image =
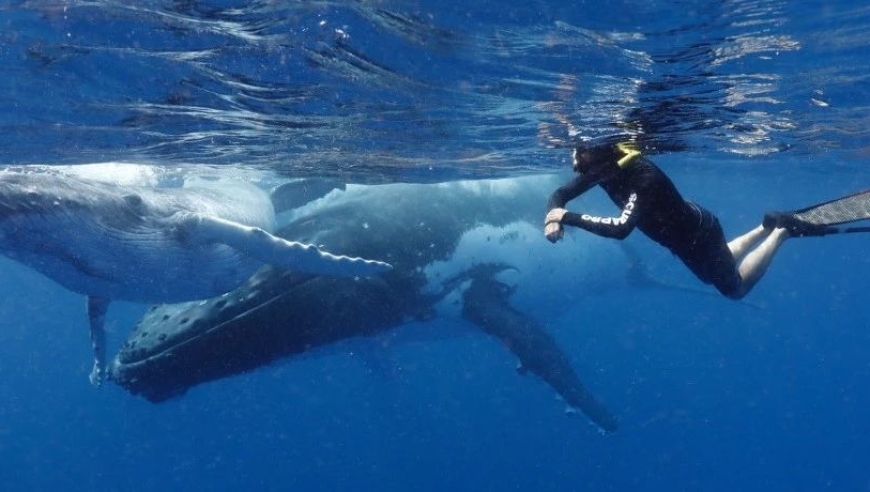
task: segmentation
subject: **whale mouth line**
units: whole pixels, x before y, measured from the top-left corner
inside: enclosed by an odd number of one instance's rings
[[[244,318],[269,307],[274,303],[287,296],[293,294],[295,288],[303,287],[315,279],[312,275],[298,282],[291,288],[272,293],[267,299],[263,300],[258,297],[251,307],[244,307],[246,303],[250,303],[254,298],[242,299],[235,303],[237,310],[230,316],[217,323],[209,322],[209,316],[198,315],[183,315],[184,323],[177,321],[172,323],[173,331],[172,336],[166,336],[167,331],[165,326],[156,333],[149,329],[148,336],[157,336],[159,341],[146,348],[125,346],[117,355],[113,364],[113,371],[121,367],[132,368],[144,365],[164,357],[172,357],[173,353],[193,343],[198,343],[226,330],[227,326],[230,326]],[[175,314],[174,319],[194,310],[209,313],[221,302],[228,303],[217,309],[229,309],[233,307],[224,299],[212,299]],[[164,323],[158,322],[148,324],[151,326],[169,325],[168,321]],[[201,329],[196,329],[197,324],[202,324]],[[220,311],[215,317],[220,320]],[[135,332],[140,331],[141,323]],[[160,339],[161,334],[166,338]]]
[[[132,366],[157,359],[161,357],[168,356],[174,351],[190,343],[207,338],[209,335],[221,330],[228,324],[237,321],[242,317],[254,312],[269,305],[282,295],[279,294],[265,302],[261,303],[254,307],[240,312],[232,317],[217,324],[211,325],[206,329],[201,331],[193,330],[191,333],[186,330],[181,331],[187,335],[183,337],[178,337],[170,343],[164,343],[154,346],[161,348],[155,349],[147,350],[143,357],[135,357],[135,355],[142,355],[135,349],[127,353],[129,357],[122,357],[120,354],[117,360],[125,366]]]
[[[283,297],[285,293],[277,293],[265,302],[260,302],[250,309],[246,309],[217,324],[206,324],[207,329],[198,331],[180,330],[188,336],[179,337],[168,343],[162,342],[156,345],[150,350],[140,353],[136,349],[119,351],[107,369],[107,378],[122,386],[127,386],[131,393],[141,395],[154,404],[185,394],[190,386],[186,384],[168,384],[164,386],[139,385],[141,375],[155,370],[162,374],[161,366],[173,367],[173,361],[185,357],[188,352],[195,352],[198,345],[208,345],[208,338],[218,338],[234,325],[239,325],[242,319],[268,307]],[[170,376],[168,372],[163,376]]]

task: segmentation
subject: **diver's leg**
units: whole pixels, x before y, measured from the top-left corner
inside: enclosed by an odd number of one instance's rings
[[[739,264],[738,270],[742,281],[741,287],[734,297],[741,298],[749,293],[766,272],[771,263],[774,256],[778,249],[789,236],[789,232],[783,228],[777,228],[770,231],[764,231],[770,234],[761,242],[757,248],[746,254],[744,258]]]
[[[765,229],[762,224],[759,226],[740,236],[732,240],[728,243],[728,247],[732,254],[736,262],[740,262],[749,252],[756,243],[765,238],[771,233],[772,229]]]

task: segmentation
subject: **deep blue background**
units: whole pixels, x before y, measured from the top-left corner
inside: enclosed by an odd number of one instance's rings
[[[282,362],[246,375],[195,388],[183,398],[156,406],[128,395],[111,384],[97,391],[88,384],[89,361],[83,300],[16,265],[3,261],[0,408],[0,472],[8,490],[180,489],[194,487],[217,490],[264,489],[417,490],[659,490],[663,489],[744,490],[853,490],[866,488],[868,457],[866,407],[870,401],[866,294],[863,289],[870,266],[866,236],[793,239],[785,245],[770,273],[745,302],[736,303],[711,295],[612,284],[552,319],[528,305],[523,308],[541,318],[563,344],[584,380],[619,415],[623,425],[615,435],[602,436],[580,416],[566,416],[550,390],[538,381],[515,374],[515,360],[494,341],[472,330],[458,338],[396,346],[381,355],[390,371],[374,371],[359,354],[370,349],[362,342],[349,342],[310,357]],[[688,196],[703,196],[707,206],[720,212],[726,231],[733,233],[755,224],[759,210],[837,195],[866,183],[860,173],[777,172],[778,166],[756,173],[744,161],[731,164],[742,173],[727,176],[697,159],[661,158]],[[642,236],[629,238],[656,277],[676,285],[696,285],[684,268]],[[119,344],[143,307],[119,303],[109,312],[110,339]],[[399,329],[455,330],[457,322],[446,320]]]
[[[546,313],[524,305],[565,347],[583,380],[621,418],[620,432],[603,437],[580,416],[566,416],[551,390],[533,378],[516,375],[514,358],[494,341],[472,330],[459,337],[390,347],[373,369],[371,347],[360,340],[195,389],[182,398],[155,406],[110,384],[96,391],[87,382],[90,360],[83,299],[5,259],[0,259],[0,485],[5,490],[245,490],[870,490],[868,295],[870,235],[794,239],[785,245],[768,275],[744,303],[676,289],[603,282],[599,294],[575,298],[563,313]],[[575,123],[596,131],[592,109],[630,104],[621,91],[593,105],[588,93],[603,76],[665,78],[668,66],[685,79],[667,91],[699,112],[673,114],[663,136],[689,142],[689,150],[655,157],[687,195],[718,214],[729,237],[755,226],[764,210],[795,208],[870,186],[866,170],[868,9],[862,2],[651,2],[569,6],[532,2],[466,5],[446,2],[409,9],[442,27],[487,36],[514,27],[535,49],[471,52],[408,44],[387,45],[356,11],[335,6],[289,15],[266,31],[292,33],[293,53],[332,38],[332,27],[350,25],[353,48],[398,72],[433,83],[389,92],[380,78],[362,70],[338,78],[334,72],[285,72],[275,69],[274,47],[178,20],[135,14],[111,1],[66,11],[63,2],[30,2],[2,7],[0,155],[4,164],[145,159],[162,164],[195,161],[274,164],[273,157],[294,154],[280,169],[314,175],[310,163],[329,162],[359,181],[370,171],[353,168],[354,155],[391,162],[372,181],[448,180],[469,174],[500,175],[565,166],[566,150],[550,150],[536,135],[536,122],[554,117],[539,105],[558,83],[558,73],[579,73],[577,100],[564,103]],[[656,55],[652,72],[639,71],[602,45],[541,48],[556,19],[600,33],[642,33],[647,37],[624,45]],[[304,102],[286,107],[266,97],[245,103],[223,98],[228,74],[247,74],[284,97],[299,84],[319,84]],[[669,254],[637,234],[629,238],[655,278],[674,286],[702,287]],[[224,70],[212,80],[190,64],[152,56],[155,51],[201,49],[225,46],[211,68]],[[109,311],[110,349],[119,345],[146,307],[118,302]],[[739,41],[756,8],[764,20],[753,34],[798,40],[800,49],[755,48]],[[213,107],[219,118],[180,116],[173,107],[149,113],[142,108],[171,96],[182,99],[182,108]],[[284,112],[318,123],[321,110],[336,127],[296,130],[272,121]],[[461,321],[439,320],[400,329],[461,331]],[[739,46],[736,60],[716,64],[704,56]],[[729,95],[759,98],[729,107]],[[248,134],[235,133],[253,121],[265,127]],[[725,84],[743,77],[768,87]],[[580,247],[597,239],[572,230]],[[328,33],[312,32],[320,18],[328,20]],[[641,102],[664,112],[657,96]],[[401,117],[368,120],[394,109]],[[128,47],[131,51],[97,50],[93,46]],[[504,108],[521,101],[516,115]],[[517,78],[541,83],[512,85]]]

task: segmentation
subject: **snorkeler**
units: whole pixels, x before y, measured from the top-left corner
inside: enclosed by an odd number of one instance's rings
[[[574,148],[572,169],[580,175],[555,191],[549,199],[544,232],[547,239],[554,243],[563,237],[563,225],[575,226],[604,237],[623,239],[636,227],[653,240],[670,250],[703,282],[714,285],[722,294],[732,299],[739,299],[747,295],[765,273],[779,247],[792,235],[810,235],[815,231],[799,228],[812,226],[785,214],[769,214],[763,224],[728,242],[715,215],[693,202],[684,200],[673,183],[660,168],[644,157],[630,141],[617,144]],[[600,217],[570,212],[564,208],[566,203],[598,184],[622,210],[619,217]]]

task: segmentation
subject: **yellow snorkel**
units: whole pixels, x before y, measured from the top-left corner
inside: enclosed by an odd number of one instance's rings
[[[640,150],[638,150],[636,142],[628,141],[617,143],[615,147],[624,154],[617,162],[618,168],[623,169],[629,165],[637,158],[641,156]]]

